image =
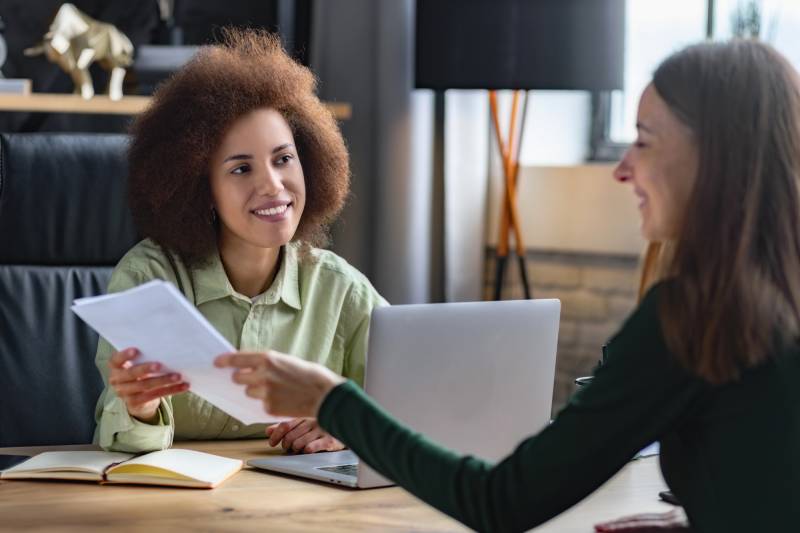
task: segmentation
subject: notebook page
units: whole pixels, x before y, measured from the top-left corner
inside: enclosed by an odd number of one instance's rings
[[[244,463],[240,460],[228,458],[197,451],[173,448],[150,453],[137,457],[109,471],[109,479],[113,479],[113,474],[137,474],[136,467],[141,466],[157,467],[180,475],[185,477],[202,481],[210,485],[218,483],[229,477],[232,473],[240,470]]]
[[[8,473],[60,471],[83,471],[95,473],[101,477],[105,469],[111,464],[125,461],[135,456],[131,454],[115,452],[91,451],[65,451],[61,452],[43,452],[22,463],[4,471]]]
[[[245,424],[278,422],[286,419],[272,416],[264,412],[262,402],[246,396],[243,388],[231,381],[232,369],[220,369],[213,366],[213,359],[220,354],[236,350],[171,283],[155,280],[126,291],[102,296],[78,299],[72,307],[73,311],[117,349],[136,347],[142,352],[137,362],[159,361],[169,370],[181,373],[190,386],[190,390]]]

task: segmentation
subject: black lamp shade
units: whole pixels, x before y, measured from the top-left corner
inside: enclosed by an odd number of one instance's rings
[[[625,0],[416,0],[416,87],[442,90],[451,88],[468,89],[525,89],[588,90],[597,91],[621,89],[623,85],[625,14]]]

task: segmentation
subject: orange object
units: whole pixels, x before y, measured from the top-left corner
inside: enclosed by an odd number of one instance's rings
[[[499,120],[496,91],[490,91],[489,95],[494,129],[503,163],[503,170],[505,179],[504,196],[501,212],[501,219],[497,249],[498,256],[503,257],[508,256],[510,235],[509,228],[509,222],[516,237],[518,253],[522,241],[519,226],[518,213],[516,203],[516,196],[515,177],[512,166],[511,141],[516,124],[516,117],[518,110],[518,90],[514,95],[510,125],[509,145],[507,146],[502,137]]]
[[[499,299],[502,283],[503,271],[510,247],[510,230],[513,230],[515,237],[515,250],[519,258],[522,277],[526,298],[531,297],[525,268],[525,249],[520,227],[519,216],[516,203],[516,186],[519,169],[519,152],[521,143],[522,127],[517,134],[516,125],[519,108],[519,99],[520,91],[514,91],[507,142],[503,140],[500,126],[496,91],[491,90],[489,96],[493,127],[502,159],[502,165],[504,176],[504,191],[500,213],[500,222],[498,231],[497,252],[498,263],[495,286],[495,298]]]

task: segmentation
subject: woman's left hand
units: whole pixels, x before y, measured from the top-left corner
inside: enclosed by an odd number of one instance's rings
[[[324,451],[336,451],[344,449],[344,445],[319,427],[317,420],[313,418],[297,418],[267,427],[266,432],[270,446],[276,446],[280,443],[284,450],[300,453],[314,453]]]
[[[248,396],[262,400],[266,412],[278,416],[303,417],[315,417],[326,395],[336,386],[346,380],[324,366],[273,351],[263,352],[239,352],[218,356],[215,360],[215,365],[220,368],[231,367],[236,369],[232,377],[235,382],[246,386],[245,392]]]

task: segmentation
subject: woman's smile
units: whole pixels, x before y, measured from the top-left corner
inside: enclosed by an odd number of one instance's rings
[[[250,211],[254,216],[260,220],[273,223],[282,221],[286,219],[289,212],[292,207],[292,202],[288,201],[273,201],[262,205]]]
[[[272,109],[256,109],[240,118],[231,125],[212,159],[210,181],[215,208],[219,219],[219,244],[222,249],[234,242],[242,246],[263,250],[279,248],[292,240],[300,222],[305,204],[305,186],[304,175],[290,126],[279,112]]]

